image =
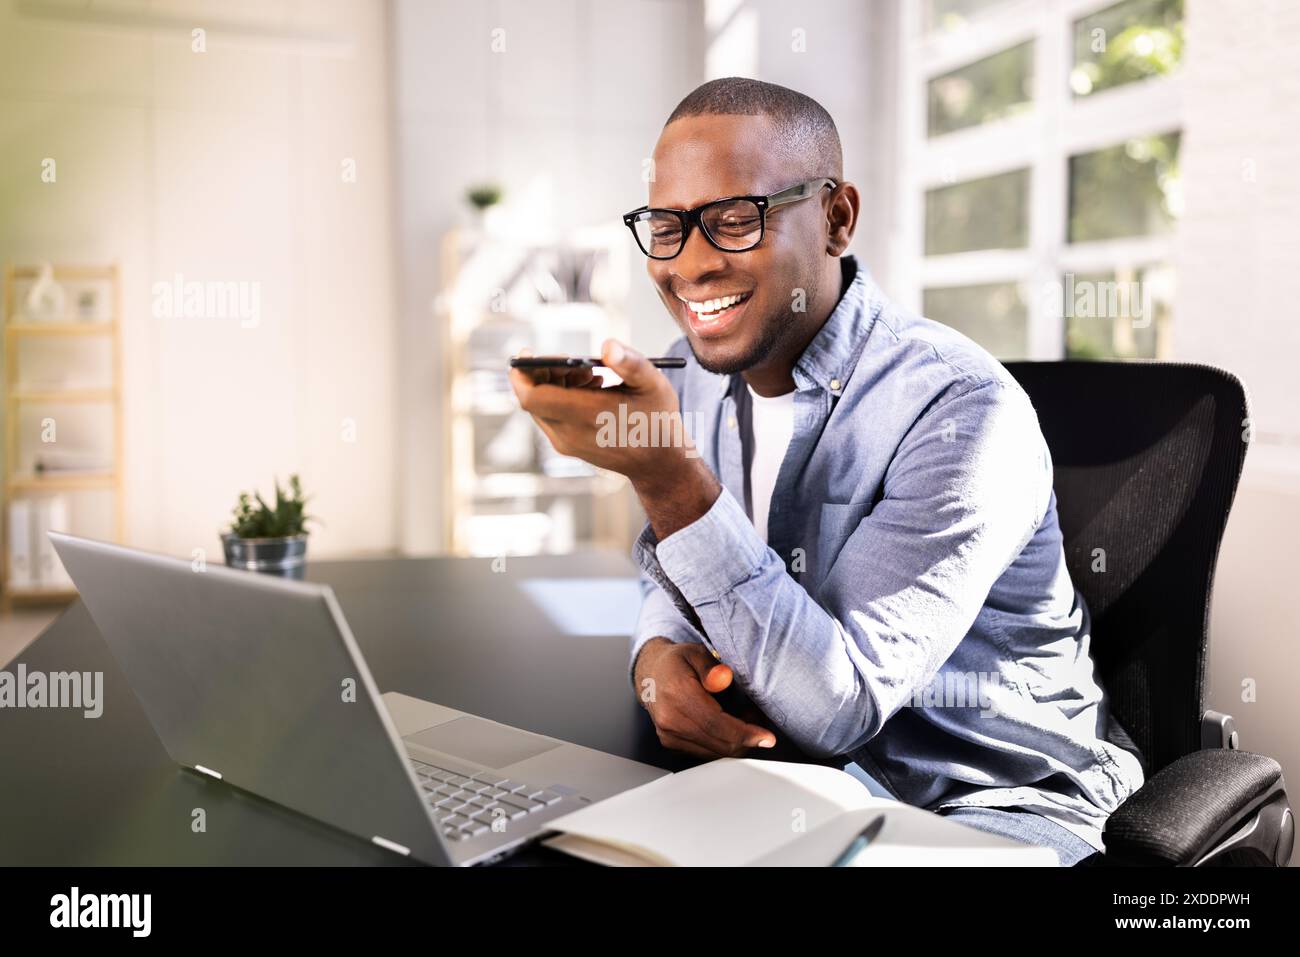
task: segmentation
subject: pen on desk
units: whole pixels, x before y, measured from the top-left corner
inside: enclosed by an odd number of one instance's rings
[[[883,827],[886,815],[882,812],[861,830],[851,843],[836,859],[831,866],[838,867],[849,866],[856,856],[864,850],[870,842],[876,838]]]
[[[535,356],[513,357],[508,361],[511,368],[531,369],[536,368],[582,368],[605,367],[603,360],[599,357]],[[655,368],[684,368],[687,360],[682,357],[655,357],[648,360]]]

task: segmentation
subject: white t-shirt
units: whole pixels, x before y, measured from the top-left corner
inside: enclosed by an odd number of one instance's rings
[[[779,471],[793,433],[794,405],[794,391],[776,397],[763,397],[747,386],[751,400],[751,416],[753,452],[750,468],[750,486],[753,522],[760,536],[766,541],[768,517],[772,495]]]

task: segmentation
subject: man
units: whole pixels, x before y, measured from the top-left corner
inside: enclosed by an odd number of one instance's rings
[[[625,216],[662,301],[685,335],[669,351],[689,361],[669,377],[621,342],[607,341],[602,358],[624,381],[607,389],[588,372],[512,374],[518,399],[560,451],[628,476],[649,520],[636,546],[645,600],[632,649],[632,679],[665,745],[702,756],[739,755],[785,736],[810,757],[848,756],[891,795],[976,827],[1054,849],[1064,865],[1100,850],[1103,821],[1144,779],[1137,755],[1108,739],[1124,740],[1093,673],[1088,609],[1068,578],[1058,523],[1049,454],[1028,398],[1000,363],[964,335],[892,304],[846,250],[858,223],[859,193],[843,176],[839,133],[825,109],[803,94],[759,81],[731,78],[705,83],[675,108],[656,145],[648,206]],[[610,442],[609,421],[661,421],[687,411],[695,443]],[[772,726],[727,714],[713,696],[734,680]]]

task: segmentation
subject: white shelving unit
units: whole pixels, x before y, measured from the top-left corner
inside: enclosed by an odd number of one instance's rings
[[[626,322],[617,305],[626,294],[626,252],[618,235],[601,231],[566,244],[546,245],[513,242],[475,230],[455,229],[445,236],[441,252],[444,287],[437,306],[447,387],[444,402],[445,546],[451,553],[486,556],[564,552],[587,545],[626,548],[631,493],[623,476],[599,471],[580,461],[556,455],[542,433],[519,407],[507,379],[507,359],[525,346],[535,353],[595,354],[605,337],[626,335]]]
[[[20,292],[41,281],[41,267],[8,264],[4,276],[5,377],[5,426],[3,508],[3,586],[0,590],[0,603],[5,609],[19,602],[57,602],[75,599],[76,589],[54,569],[36,569],[36,562],[57,562],[50,552],[43,552],[36,540],[28,541],[29,572],[21,575],[11,565],[11,548],[15,534],[32,535],[33,524],[19,531],[11,527],[11,506],[16,502],[37,505],[52,498],[99,492],[107,493],[107,516],[87,534],[117,540],[122,524],[121,464],[122,460],[121,353],[121,286],[118,266],[53,266],[52,278],[63,296],[69,288],[92,296],[93,309],[81,315],[85,303],[65,304],[58,314],[32,316],[19,304]],[[103,459],[83,468],[64,463],[55,469],[39,455],[32,455],[32,467],[25,465],[30,437],[23,434],[24,414],[31,409],[75,408],[82,413],[97,406],[107,407],[109,432]],[[40,383],[27,378],[25,368],[45,354],[46,376],[52,366],[57,377],[70,373],[75,353],[85,353],[106,341],[107,380],[87,385],[79,380]],[[47,361],[51,344],[70,352],[54,362]],[[61,452],[58,441],[49,443],[50,449]]]

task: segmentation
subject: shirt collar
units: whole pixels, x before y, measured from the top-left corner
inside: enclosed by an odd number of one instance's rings
[[[792,373],[798,390],[818,388],[838,394],[844,387],[880,308],[880,302],[875,285],[867,270],[860,265],[855,256],[847,255],[840,258],[842,278],[850,277],[848,285],[834,310],[798,359]],[[743,388],[743,378],[738,374],[720,377],[720,392],[725,395],[735,388]]]

